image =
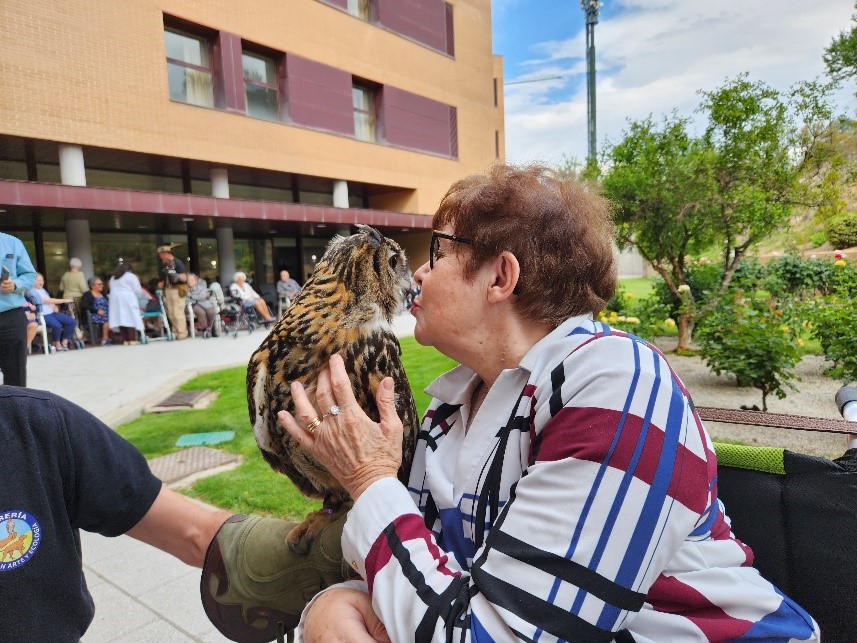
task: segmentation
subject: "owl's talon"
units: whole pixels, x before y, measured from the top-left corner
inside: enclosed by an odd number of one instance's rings
[[[291,551],[303,556],[308,554],[314,542],[329,524],[333,522],[350,509],[354,502],[342,502],[335,506],[327,506],[308,515],[303,522],[294,527],[288,534],[286,540]]]

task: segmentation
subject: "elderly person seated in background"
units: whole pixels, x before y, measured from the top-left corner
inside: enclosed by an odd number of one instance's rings
[[[195,321],[195,327],[197,331],[202,331],[211,328],[211,333],[214,338],[218,336],[216,325],[214,325],[214,321],[217,314],[217,308],[210,295],[206,281],[200,278],[195,273],[189,273],[187,279],[188,289],[187,296],[187,300],[191,305]]]
[[[34,301],[39,301],[34,296],[31,302],[31,296],[28,292],[25,296],[25,301],[23,306],[25,313],[27,328],[26,343],[28,351],[31,351],[31,345],[37,334],[39,329],[39,324],[37,314],[39,307]]]
[[[69,351],[69,341],[74,339],[74,332],[77,326],[76,320],[72,316],[60,311],[58,305],[74,303],[71,298],[52,298],[44,287],[44,278],[41,273],[37,273],[35,285],[29,292],[37,298],[42,308],[42,314],[46,325],[50,330],[54,349],[59,352]]]
[[[230,285],[229,290],[232,297],[240,300],[241,304],[244,308],[254,308],[260,316],[262,322],[267,324],[275,321],[273,316],[264,300],[246,281],[246,273],[239,271],[234,274],[234,283]]]
[[[284,298],[288,298],[291,302],[301,290],[300,284],[294,279],[290,277],[290,273],[286,270],[280,270],[280,278],[276,285],[276,289],[279,297]]]
[[[701,641],[718,640],[819,641],[818,627],[810,616],[751,567],[752,552],[730,532],[730,523],[717,494],[715,452],[688,393],[660,351],[640,339],[593,320],[614,294],[617,280],[609,204],[590,187],[541,168],[513,168],[499,163],[487,174],[460,180],[448,190],[435,215],[428,261],[414,273],[421,290],[414,300],[415,339],[460,363],[429,386],[430,401],[405,484],[396,479],[402,460],[402,422],[396,415],[394,383],[388,376],[377,385],[378,423],[369,418],[356,401],[342,356],[334,353],[309,398],[300,383],[291,383],[295,415],[282,411],[278,416],[291,437],[334,475],[354,500],[342,536],[343,557],[365,581],[336,585],[317,596],[304,612],[302,640],[464,641]]]
[[[104,284],[102,279],[98,277],[92,277],[87,280],[89,290],[82,295],[80,302],[80,309],[83,315],[85,315],[89,323],[94,324],[99,324],[101,327],[101,345],[111,345],[109,322],[109,303],[107,297],[104,292]],[[97,341],[95,337],[90,337],[94,346]]]

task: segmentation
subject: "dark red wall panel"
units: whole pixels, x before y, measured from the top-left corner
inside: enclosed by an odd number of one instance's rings
[[[446,4],[443,0],[377,0],[377,22],[387,28],[443,52],[447,52],[447,27]]]
[[[221,103],[228,111],[246,113],[246,99],[243,75],[242,46],[240,36],[222,31],[218,35],[214,49],[215,61],[215,67],[221,69],[221,85],[223,94]]]
[[[352,78],[349,73],[291,54],[286,55],[286,92],[288,100],[290,118],[293,123],[350,135],[354,133],[352,97]]]
[[[382,103],[385,139],[389,144],[447,155],[454,156],[451,141],[451,109],[448,105],[392,87],[384,86],[382,94]]]

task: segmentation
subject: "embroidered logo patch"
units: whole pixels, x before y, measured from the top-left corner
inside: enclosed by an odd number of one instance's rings
[[[21,566],[33,557],[41,542],[41,526],[34,516],[24,511],[18,510],[0,511],[0,572],[10,571]]]

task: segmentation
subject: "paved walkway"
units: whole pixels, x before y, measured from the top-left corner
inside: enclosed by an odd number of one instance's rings
[[[138,416],[145,407],[167,396],[179,385],[201,373],[245,364],[265,335],[262,328],[252,334],[242,333],[237,337],[199,338],[176,342],[155,341],[146,345],[92,348],[60,354],[31,356],[28,362],[28,386],[52,391],[82,406],[114,428]],[[96,606],[95,619],[83,640],[87,643],[116,642],[151,642],[228,641],[208,622],[199,599],[199,570],[129,537],[108,538],[81,531],[85,575]],[[394,328],[399,336],[412,335],[414,319],[408,314],[395,319]]]

